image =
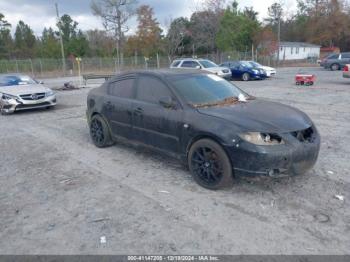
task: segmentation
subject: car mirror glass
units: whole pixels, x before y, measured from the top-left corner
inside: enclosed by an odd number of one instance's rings
[[[197,69],[202,69],[202,67],[198,65],[199,66],[194,67]]]

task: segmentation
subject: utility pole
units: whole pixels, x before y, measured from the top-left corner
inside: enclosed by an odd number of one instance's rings
[[[59,31],[59,35],[61,48],[62,60],[62,64],[63,76],[65,76],[66,70],[66,65],[64,49],[63,41],[62,37],[62,33],[61,29],[60,22],[61,21],[59,16],[58,5],[59,4],[55,3],[57,19]]]
[[[277,66],[279,66],[280,58],[280,49],[281,33],[281,15],[279,15],[278,20],[278,46],[277,61]]]

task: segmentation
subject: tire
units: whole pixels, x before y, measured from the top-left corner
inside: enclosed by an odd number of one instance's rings
[[[216,190],[224,188],[228,188],[232,187],[234,179],[233,176],[233,171],[230,159],[223,148],[217,143],[212,140],[208,139],[201,139],[194,143],[191,147],[189,151],[188,158],[187,162],[188,162],[189,169],[195,181],[201,186],[208,189],[212,190]]]
[[[330,67],[331,71],[336,71],[340,70],[340,65],[338,64],[332,64]]]
[[[244,73],[242,76],[242,80],[245,81],[249,81],[250,79],[250,77],[249,73]]]
[[[114,143],[111,136],[109,128],[105,120],[99,115],[94,115],[91,120],[90,125],[90,135],[92,140],[96,147],[103,148],[113,145]]]

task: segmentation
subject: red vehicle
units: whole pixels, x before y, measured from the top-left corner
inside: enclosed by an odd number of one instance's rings
[[[304,85],[309,86],[314,84],[316,80],[316,76],[311,74],[297,74],[295,77],[295,81],[296,85]]]

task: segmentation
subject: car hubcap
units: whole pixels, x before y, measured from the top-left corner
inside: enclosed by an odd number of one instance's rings
[[[103,142],[104,138],[104,136],[102,124],[101,122],[95,119],[95,120],[92,121],[91,126],[91,134],[93,139],[96,143],[101,144]]]
[[[219,182],[223,174],[222,164],[215,151],[209,148],[205,147],[200,147],[194,151],[191,161],[194,173],[205,183],[210,185]]]

